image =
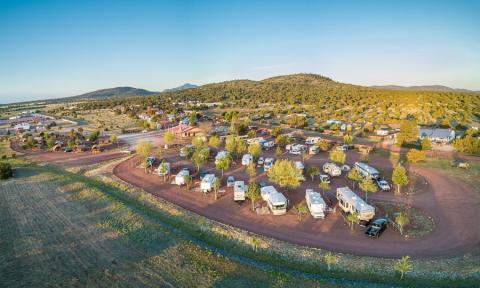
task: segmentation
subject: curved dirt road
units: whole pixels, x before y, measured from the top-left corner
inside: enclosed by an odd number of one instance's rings
[[[145,173],[143,169],[135,168],[140,160],[137,156],[121,163],[114,168],[114,174],[121,179],[154,195],[211,219],[249,231],[297,244],[351,254],[390,258],[408,255],[415,257],[427,257],[459,255],[480,244],[480,226],[478,222],[477,212],[480,207],[480,196],[478,192],[455,179],[448,177],[437,171],[416,167],[411,167],[415,172],[425,177],[430,184],[425,187],[423,192],[407,197],[396,197],[391,193],[378,192],[368,198],[373,199],[408,203],[434,218],[436,226],[432,233],[420,239],[404,239],[392,228],[387,229],[380,239],[370,239],[363,235],[363,229],[356,228],[352,233],[338,212],[329,214],[325,220],[315,220],[309,216],[301,223],[291,209],[284,216],[258,215],[251,212],[249,200],[240,205],[233,202],[231,191],[227,191],[217,201],[213,201],[213,196],[187,190],[163,181],[163,177]],[[303,200],[305,188],[317,188],[318,183],[314,184],[307,180],[295,191],[287,193],[291,203],[295,204]],[[173,155],[169,155],[168,160],[173,163],[172,168],[173,175],[182,167],[189,166],[187,161],[178,159]],[[247,180],[246,174],[241,166],[234,166],[226,175],[235,175],[235,178]],[[393,164],[383,158],[376,157],[370,161],[376,167],[391,168]],[[307,161],[307,165],[318,165],[325,162],[325,156],[316,157]],[[347,185],[346,180],[342,177],[334,180],[332,188]],[[334,205],[335,201],[334,188],[325,195]],[[359,157],[349,153],[349,162],[356,161]],[[202,170],[210,170],[218,173],[211,163]],[[265,181],[265,175],[260,175],[258,180]]]

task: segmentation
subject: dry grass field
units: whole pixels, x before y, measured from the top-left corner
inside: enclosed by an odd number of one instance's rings
[[[0,182],[0,286],[7,287],[222,287],[318,287],[319,283],[291,277],[286,274],[258,269],[252,266],[236,262],[175,235],[160,223],[150,221],[125,205],[113,201],[88,184],[64,175],[54,174],[31,168],[21,168],[16,171],[16,179]],[[321,287],[329,287],[322,283]]]
[[[129,128],[136,127],[136,122],[125,114],[117,115],[110,109],[99,109],[92,111],[77,111],[78,118],[83,119],[88,122],[83,128],[88,131],[92,131],[100,129],[104,130],[105,128],[116,133],[120,133],[121,129],[125,128]]]

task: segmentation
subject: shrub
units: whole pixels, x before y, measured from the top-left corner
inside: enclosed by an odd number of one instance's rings
[[[0,164],[0,179],[8,179],[8,178],[13,176],[13,171],[11,166],[10,163],[2,162]]]
[[[407,160],[411,163],[416,163],[420,161],[425,161],[426,159],[425,153],[422,151],[415,149],[411,149],[407,154]]]

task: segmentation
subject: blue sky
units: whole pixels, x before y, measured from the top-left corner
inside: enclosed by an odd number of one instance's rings
[[[97,89],[119,86],[131,86],[158,91],[188,82],[199,84],[235,79],[261,79],[277,75],[304,72],[321,74],[343,82],[365,85],[380,85],[387,84],[410,85],[438,84],[480,90],[480,1],[223,1],[47,1],[0,0],[0,103],[75,95]]]

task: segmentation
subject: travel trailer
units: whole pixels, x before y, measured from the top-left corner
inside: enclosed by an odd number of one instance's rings
[[[270,169],[273,165],[275,160],[273,159],[275,158],[266,158],[264,162],[264,170],[266,171],[270,170]]]
[[[267,202],[267,204],[273,215],[281,215],[286,214],[286,210],[288,202],[285,196],[281,193],[276,190],[275,187],[271,186],[266,186],[261,188],[261,195],[263,200]]]
[[[336,197],[339,203],[340,208],[346,213],[357,213],[359,221],[370,221],[374,217],[375,213],[375,208],[367,203],[361,198],[357,195],[348,187],[341,187],[337,188]]]
[[[184,176],[190,176],[189,170],[187,169],[182,169],[175,177],[175,184],[181,186],[186,184],[185,181]]]
[[[307,138],[305,142],[306,145],[313,145],[318,143],[318,142],[322,140],[321,137],[307,137]]]
[[[325,202],[320,193],[316,192],[312,189],[306,189],[306,193],[305,197],[307,205],[307,206],[313,218],[317,218],[324,219],[327,207]]]
[[[320,151],[319,147],[314,145],[312,146],[310,146],[309,149],[309,154],[311,155],[315,155],[319,153]]]
[[[266,141],[262,143],[262,147],[265,149],[269,149],[274,147],[275,143],[273,140],[269,140],[271,141]]]
[[[254,138],[251,138],[246,140],[247,144],[250,145],[256,143],[260,143],[265,142],[265,139],[262,137],[258,137]]]
[[[306,149],[305,145],[299,144],[292,144],[294,145],[289,145],[291,146],[286,149],[288,150],[290,154],[299,155],[303,153]]]
[[[342,171],[340,167],[334,163],[330,162],[328,162],[323,165],[323,171],[333,177],[340,176]]]
[[[160,176],[165,176],[170,174],[170,163],[168,162],[163,162],[158,166],[157,170],[157,174]],[[164,165],[165,163],[165,168],[166,168],[163,172],[161,168],[163,163]]]
[[[214,188],[214,184],[216,180],[216,178],[214,174],[206,174],[202,179],[200,186],[201,192],[205,193],[209,192]]]
[[[249,165],[253,160],[253,159],[252,155],[248,154],[244,154],[242,158],[242,165],[245,166]]]
[[[234,186],[233,200],[237,202],[245,201],[246,191],[246,186],[244,181],[235,181]]]
[[[369,177],[373,179],[378,179],[379,177],[379,171],[374,168],[362,162],[355,162],[354,165],[355,169],[357,169],[357,170],[361,176],[366,178]]]

